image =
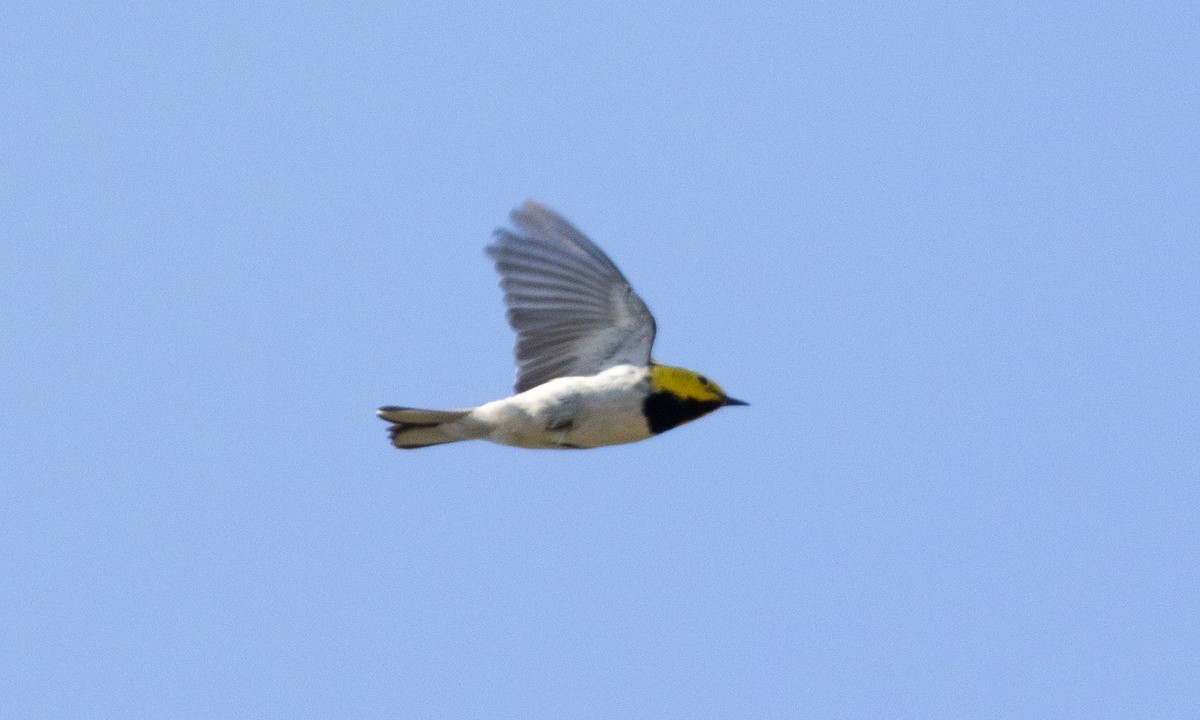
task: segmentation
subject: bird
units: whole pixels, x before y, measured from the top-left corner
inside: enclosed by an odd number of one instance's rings
[[[618,268],[603,251],[563,217],[531,199],[510,213],[513,229],[499,228],[487,250],[501,278],[509,323],[516,334],[516,394],[471,408],[442,410],[389,406],[378,408],[377,415],[389,423],[390,440],[396,448],[411,449],[475,439],[524,448],[547,449],[593,448],[646,440],[726,406],[741,406],[749,403],[729,397],[719,385],[696,371],[659,363],[651,354],[656,332],[655,318]]]

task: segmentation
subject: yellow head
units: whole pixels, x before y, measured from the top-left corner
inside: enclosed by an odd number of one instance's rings
[[[746,405],[747,403],[729,397],[718,384],[689,369],[653,364],[650,373],[651,391],[644,403],[643,410],[652,432],[659,433],[695,419],[726,405]]]

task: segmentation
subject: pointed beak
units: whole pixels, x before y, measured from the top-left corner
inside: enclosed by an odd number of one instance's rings
[[[748,406],[750,403],[740,400],[734,398],[726,397],[724,401],[724,406]]]

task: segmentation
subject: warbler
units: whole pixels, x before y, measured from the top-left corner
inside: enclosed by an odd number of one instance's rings
[[[748,404],[728,396],[715,382],[691,370],[660,364],[650,356],[657,328],[653,316],[618,268],[598,247],[562,217],[536,202],[528,201],[510,214],[516,230],[497,229],[494,243],[486,249],[501,276],[509,323],[517,334],[515,354],[518,369],[514,395],[472,408],[452,410],[428,410],[389,406],[378,409],[379,417],[392,423],[389,433],[396,448],[408,449],[474,439],[527,448],[588,448],[641,441],[727,406]]]

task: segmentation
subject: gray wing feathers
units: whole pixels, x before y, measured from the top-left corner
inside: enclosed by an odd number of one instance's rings
[[[578,230],[550,210],[530,201],[511,214],[517,231],[496,230],[496,242],[487,249],[501,275],[510,324],[517,333],[516,357],[519,371],[516,386],[518,393],[557,377],[594,374],[619,364],[648,364],[655,331],[653,316],[612,261]]]

